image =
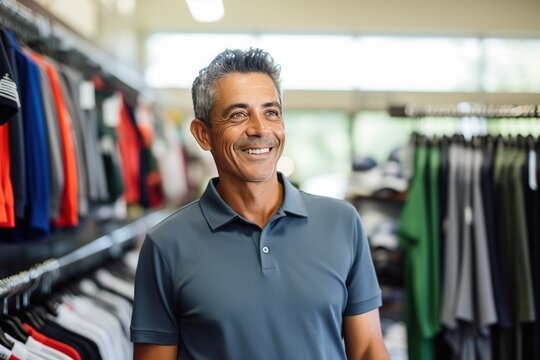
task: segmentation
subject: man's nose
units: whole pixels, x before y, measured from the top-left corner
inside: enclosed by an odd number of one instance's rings
[[[250,135],[264,135],[268,132],[268,128],[266,122],[266,121],[263,115],[259,113],[254,113],[250,116],[249,120],[249,124],[247,130],[247,134]]]

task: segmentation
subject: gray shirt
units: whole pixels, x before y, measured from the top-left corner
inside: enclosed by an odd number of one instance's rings
[[[342,316],[360,314],[381,306],[381,295],[371,258],[368,242],[357,212],[351,205],[341,201],[307,194],[297,190],[279,174],[285,193],[282,206],[262,229],[235,213],[220,197],[215,189],[216,179],[211,180],[201,199],[185,207],[152,229],[143,244],[137,270],[134,307],[131,328],[131,340],[136,343],[179,345],[179,359],[329,359],[346,359],[342,338]]]
[[[49,158],[50,190],[50,215],[51,219],[56,219],[59,215],[61,205],[61,201],[64,187],[64,173],[61,143],[61,137],[58,122],[58,117],[55,106],[50,83],[46,70],[39,66],[40,78],[40,83],[42,90],[42,101],[46,123],[48,152]]]
[[[459,258],[460,248],[459,244],[461,224],[460,219],[460,202],[458,198],[458,181],[460,168],[459,164],[459,160],[462,153],[462,147],[456,144],[452,144],[449,149],[449,167],[448,194],[446,226],[446,235],[445,248],[443,252],[444,256],[443,287],[441,299],[442,299],[441,310],[441,323],[449,328],[457,328],[457,323],[455,317],[458,289],[459,267]]]

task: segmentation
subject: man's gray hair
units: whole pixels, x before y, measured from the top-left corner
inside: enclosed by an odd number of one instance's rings
[[[234,49],[227,49],[215,57],[209,65],[199,71],[199,74],[192,84],[192,98],[194,107],[195,117],[204,122],[207,126],[211,127],[211,111],[217,100],[215,94],[215,83],[223,77],[231,73],[253,73],[255,72],[267,74],[272,80],[277,90],[280,103],[282,102],[281,95],[280,75],[281,67],[275,63],[270,54],[261,49],[255,48],[250,48],[246,50]]]

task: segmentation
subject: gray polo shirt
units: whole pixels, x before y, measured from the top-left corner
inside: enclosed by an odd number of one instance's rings
[[[342,316],[365,313],[381,306],[381,296],[364,230],[354,206],[341,201],[299,192],[279,173],[285,192],[283,204],[263,229],[238,215],[221,199],[215,188],[218,179],[211,180],[201,198],[183,208],[153,228],[147,236],[140,254],[135,287],[135,300],[131,328],[131,340],[136,343],[179,345],[179,359],[259,359],[311,359],[346,359],[342,338]]]

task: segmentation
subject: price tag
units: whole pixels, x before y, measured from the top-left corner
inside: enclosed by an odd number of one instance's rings
[[[103,103],[103,121],[107,126],[115,128],[119,124],[120,120],[120,102],[117,95],[111,97],[106,99]]]
[[[528,165],[529,181],[529,186],[531,190],[536,191],[538,188],[536,173],[536,154],[534,150],[530,150],[529,153]]]
[[[80,105],[83,110],[91,110],[95,108],[95,89],[93,83],[90,81],[85,81],[80,84],[79,91]]]

